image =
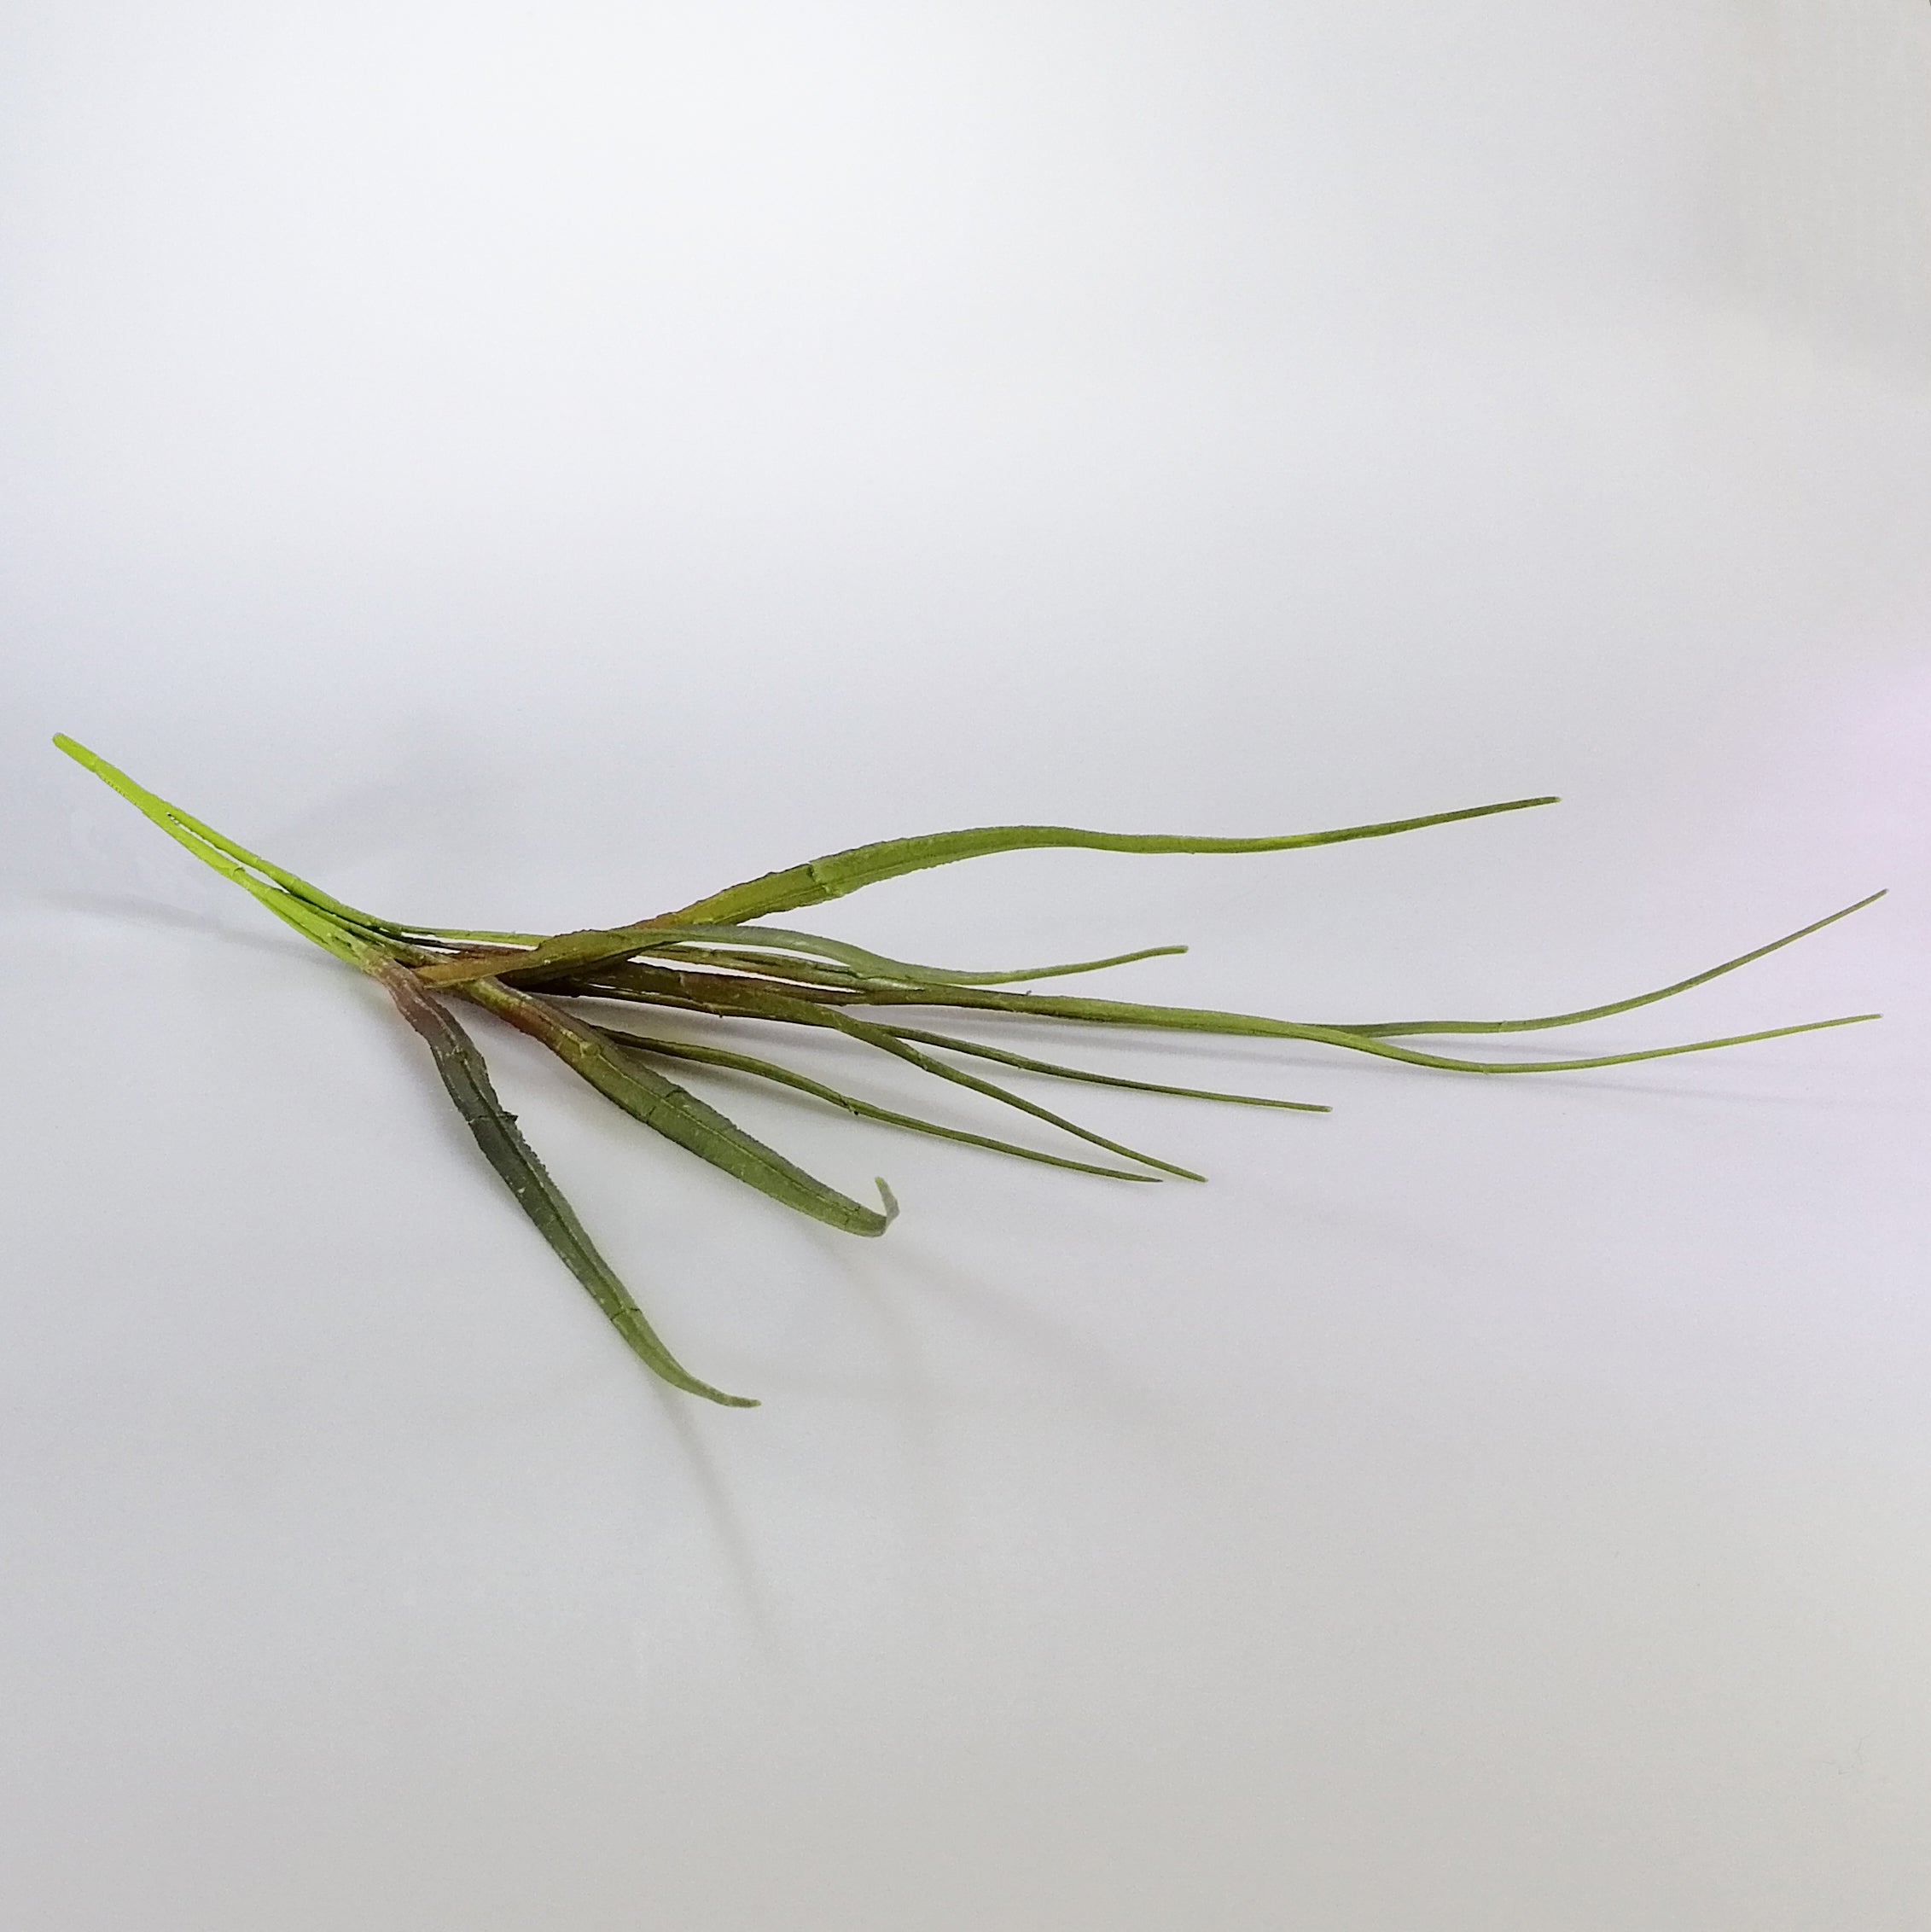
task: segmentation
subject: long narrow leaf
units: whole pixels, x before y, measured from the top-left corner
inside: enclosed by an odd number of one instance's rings
[[[1316,1113],[1332,1112],[1330,1106],[1213,1090],[1200,1090],[1107,1074],[1037,1059],[953,1036],[901,1025],[872,1022],[896,1037],[1008,1065],[1018,1069],[1066,1079],[1166,1096],[1277,1109]]]
[[[736,1008],[720,1008],[717,1010],[746,1012],[835,1028],[951,1083],[961,1085],[1037,1118],[1095,1146],[1183,1178],[1202,1182],[1204,1175],[1104,1137],[999,1085],[936,1060],[879,1025],[861,1018],[840,1007],[809,1004],[742,981],[724,982],[733,989],[724,997],[736,1002]]]
[[[910,872],[986,855],[1021,849],[1075,847],[1129,853],[1243,853],[1294,849],[1378,836],[1557,802],[1554,797],[1537,797],[1414,818],[1313,833],[1248,838],[1122,835],[1048,825],[1011,825],[977,828],[879,841],[835,853],[738,884],[692,903],[666,918],[672,922],[736,922],[812,905]]]
[[[978,828],[878,842],[829,855],[727,888],[680,910],[620,928],[590,928],[556,935],[537,948],[522,972],[551,974],[585,971],[639,951],[659,929],[737,923],[840,897],[868,885],[932,867],[1018,849],[1075,847],[1131,853],[1247,853],[1301,848],[1393,834],[1556,802],[1553,797],[1540,797],[1316,833],[1242,838],[1112,834],[1060,826],[1019,825]],[[454,959],[425,970],[426,984],[453,986],[484,969]]]
[[[1185,951],[1184,946],[1168,945],[1096,959],[1016,969],[955,969],[899,961],[847,943],[788,929],[750,925],[714,924],[670,927],[652,922],[627,928],[585,929],[544,940],[527,951],[468,951],[427,963],[420,971],[425,986],[449,987],[482,977],[498,977],[526,986],[596,970],[638,955],[672,957],[689,946],[722,940],[736,947],[804,955],[807,960],[829,961],[866,979],[901,985],[1001,984],[1080,974]],[[765,969],[783,970],[787,963],[778,958]]]
[[[727,1394],[693,1376],[671,1354],[613,1269],[597,1250],[567,1202],[495,1094],[483,1057],[454,1017],[421,989],[405,968],[387,963],[375,972],[404,1017],[427,1042],[446,1091],[484,1155],[526,1216],[599,1306],[628,1346],[652,1371],[673,1386],[729,1407],[757,1407],[756,1400]]]
[[[1573,1071],[1712,1050],[1876,1020],[1878,1014],[1858,1015],[1620,1054],[1556,1062],[1490,1062],[1451,1058],[1398,1047],[1376,1037],[1341,1027],[1234,1012],[964,987],[945,990],[874,987],[855,996],[838,995],[835,1006],[822,992],[786,988],[787,1013],[758,1014],[755,982],[714,975],[715,993],[698,986],[705,976],[637,966],[567,988],[573,994],[678,1005],[727,1017],[744,1013],[853,1031],[851,1004],[990,1010],[1089,1023],[1213,1034],[1306,1040],[1443,1070],[1484,1074],[1518,1074]]]
[[[1427,1054],[1338,1027],[1238,1013],[1058,996],[1005,993],[986,989],[957,988],[941,998],[931,991],[872,996],[874,1003],[938,1005],[1027,1013],[1043,1017],[1205,1033],[1306,1040],[1439,1069],[1480,1074],[1524,1074],[1571,1071],[1620,1065],[1770,1039],[1875,1020],[1879,1015],[1864,1014],[1623,1053],[1562,1061],[1515,1062],[1463,1060]]]
[[[807,985],[765,975],[689,969],[652,960],[631,960],[547,983],[542,990],[547,998],[608,998],[635,1003],[671,1005],[724,1015],[739,1010],[738,1000],[746,990],[771,989],[801,1003],[815,1006],[858,1004],[893,994],[927,1002],[935,998],[930,990],[868,985],[840,973],[835,981]]]
[[[750,1135],[713,1108],[649,1068],[619,1059],[595,1030],[537,996],[486,979],[464,987],[468,997],[536,1039],[630,1116],[782,1204],[846,1231],[867,1236],[881,1235],[893,1216],[891,1192],[879,1181],[885,1212],[868,1208],[830,1187]]]
[[[809,934],[766,926],[724,924],[668,930],[660,928],[633,928],[645,935],[645,943],[636,950],[654,954],[667,951],[673,958],[689,941],[723,940],[739,947],[794,952],[843,965],[865,978],[914,984],[992,985],[1084,974],[1148,959],[1184,953],[1188,949],[1180,944],[1149,947],[1096,959],[1024,969],[975,970],[934,967],[897,960],[852,945]]]
[[[1622,1014],[1695,988],[1762,958],[1870,905],[1887,894],[1881,890],[1790,934],[1717,966],[1657,990],[1604,1005],[1547,1016],[1501,1021],[1436,1021],[1345,1024],[1341,1029],[1358,1035],[1378,1037],[1416,1033],[1437,1034],[1450,1033],[1492,1034],[1561,1027]]]
[[[327,916],[333,932],[349,928],[366,935],[392,934],[396,928],[332,897],[311,883],[248,850],[140,785],[127,774],[65,734],[55,734],[54,745],[102,780],[166,833],[233,882],[241,885],[284,917],[288,915],[263,895],[264,882],[281,889],[283,898],[292,898]],[[330,942],[311,931],[308,935],[328,946]]]
[[[599,1027],[600,1035],[626,1052],[662,1056],[747,1074],[814,1097],[856,1116],[1073,1171],[1139,1182],[1155,1183],[1155,1176],[1073,1160],[909,1115],[869,1103],[775,1062],[726,1050],[636,1033],[628,1030]]]

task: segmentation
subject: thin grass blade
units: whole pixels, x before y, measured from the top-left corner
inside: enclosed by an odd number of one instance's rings
[[[1184,954],[1188,949],[1183,945],[1165,945],[1091,960],[1044,965],[1029,969],[974,970],[940,968],[900,961],[853,945],[810,934],[765,926],[721,924],[681,928],[666,940],[662,928],[631,928],[644,933],[647,941],[636,951],[674,957],[690,942],[724,941],[738,947],[794,952],[846,967],[860,978],[911,984],[993,985],[1084,974],[1155,957]]]
[[[817,904],[910,872],[1018,849],[1081,848],[1130,853],[1241,853],[1294,849],[1379,836],[1557,802],[1554,797],[1537,797],[1414,818],[1313,833],[1242,839],[1112,834],[1061,826],[1013,825],[977,828],[879,841],[838,852],[731,886],[666,917],[672,922],[735,923]]]
[[[1503,1021],[1437,1021],[1345,1024],[1341,1029],[1358,1035],[1378,1037],[1417,1033],[1436,1034],[1451,1033],[1492,1034],[1561,1027],[1622,1014],[1693,989],[1783,949],[1873,905],[1887,894],[1882,890],[1779,939],[1692,976],[1659,989],[1614,1003],[1553,1015]]]
[[[1102,1149],[1189,1180],[1204,1180],[1205,1176],[1106,1138],[1001,1086],[929,1057],[879,1023],[852,1015],[843,1005],[797,996],[797,989],[780,988],[742,976],[712,975],[715,986],[687,998],[683,989],[701,975],[677,974],[646,965],[625,969],[621,979],[573,985],[573,995],[670,1004],[730,1018],[747,1017],[838,1030],[954,1084],[963,1085],[1027,1114]],[[921,1004],[935,1004],[933,992],[922,990],[905,996]],[[974,989],[958,989],[963,998]]]
[[[1379,1039],[1349,1034],[1339,1029],[1308,1029],[1305,1037],[1414,1065],[1458,1072],[1504,1074],[1566,1072],[1607,1068],[1732,1047],[1879,1020],[1879,1014],[1862,1014],[1621,1053],[1549,1062],[1504,1062],[1471,1061],[1432,1055],[1394,1046]]]
[[[625,1029],[598,1027],[600,1035],[625,1052],[657,1056],[754,1075],[816,1097],[856,1116],[1073,1171],[1144,1183],[1155,1183],[1156,1176],[1073,1160],[903,1114],[862,1100],[777,1063],[735,1051],[635,1033]]]
[[[1018,1069],[1071,1080],[1168,1096],[1277,1109],[1317,1113],[1332,1112],[1329,1105],[1209,1090],[1200,1090],[1102,1074],[1038,1059],[925,1029],[875,1021],[871,1023],[899,1038],[1008,1065]]]
[[[122,771],[65,734],[55,734],[55,746],[102,780],[172,837],[216,870],[261,899],[263,882],[280,888],[282,893],[327,915],[337,929],[346,927],[369,935],[393,936],[398,929],[329,895],[311,882],[248,850],[139,784]]]
[[[1219,1034],[1306,1040],[1439,1069],[1481,1074],[1524,1074],[1569,1071],[1618,1065],[1747,1044],[1872,1021],[1882,1015],[1863,1014],[1623,1053],[1562,1061],[1516,1062],[1472,1061],[1427,1054],[1338,1027],[1233,1012],[1149,1005],[1075,997],[1007,993],[988,989],[956,988],[941,1000],[929,992],[889,996],[890,1003],[992,1010],[1095,1023]],[[873,1003],[886,1004],[888,996],[874,994]],[[836,1016],[840,1024],[849,1017],[840,1010]]]
[[[1184,946],[1153,946],[1103,958],[1016,969],[952,969],[896,960],[859,946],[806,933],[769,927],[709,924],[673,928],[649,922],[625,928],[587,928],[545,939],[526,952],[468,951],[428,962],[419,971],[425,986],[446,988],[487,975],[526,986],[591,972],[641,956],[675,958],[684,947],[709,941],[729,942],[733,947],[802,955],[808,960],[829,962],[863,979],[900,985],[1001,984],[1080,974],[1185,951]],[[764,969],[783,971],[786,961],[774,958]]]
[[[726,997],[737,1004],[722,1010],[755,1013],[836,1029],[947,1081],[967,1088],[1044,1121],[1102,1149],[1185,1179],[1204,1181],[1204,1175],[1114,1141],[990,1081],[933,1058],[877,1024],[861,1018],[840,1007],[803,1002],[740,980]]]

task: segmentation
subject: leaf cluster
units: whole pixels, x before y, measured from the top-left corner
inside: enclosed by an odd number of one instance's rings
[[[1745,1044],[1876,1018],[1862,1014],[1615,1054],[1530,1062],[1457,1057],[1399,1044],[1403,1036],[1499,1035],[1562,1027],[1626,1013],[1691,990],[1818,931],[1883,896],[1877,893],[1771,942],[1666,986],[1598,1006],[1532,1018],[1320,1022],[1013,989],[1186,950],[1164,946],[1097,960],[979,971],[918,964],[766,920],[918,870],[1021,848],[1070,847],[1130,853],[1265,853],[1378,837],[1556,802],[1536,797],[1328,831],[1241,839],[1108,834],[1060,826],[1004,825],[889,840],[831,854],[734,885],[680,909],[624,925],[553,934],[407,925],[353,908],[169,804],[68,736],[53,741],[189,851],[304,936],[377,981],[427,1048],[451,1102],[515,1200],[646,1366],[674,1387],[729,1406],[755,1406],[695,1376],[675,1359],[603,1256],[496,1094],[482,1056],[457,1012],[480,1009],[534,1039],[612,1103],[644,1126],[791,1209],[857,1236],[882,1235],[898,1208],[882,1178],[875,1208],[817,1178],[660,1071],[664,1062],[755,1077],[855,1115],[1048,1166],[1131,1182],[1204,1176],[1102,1135],[961,1062],[1045,1079],[1253,1107],[1319,1114],[1322,1104],[1130,1079],[1016,1052],[904,1020],[907,1010],[937,1009],[1115,1027],[1303,1040],[1430,1068],[1485,1075],[1598,1068]],[[1044,1124],[1107,1160],[1076,1157],[876,1105],[768,1058],[617,1023],[638,1007],[829,1032]]]

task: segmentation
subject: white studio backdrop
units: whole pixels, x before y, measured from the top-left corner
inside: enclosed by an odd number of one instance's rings
[[[1931,9],[1870,0],[948,6],[72,4],[0,16],[5,1087],[0,1445],[0,1922],[55,1932],[1137,1927],[1892,1932],[1931,1917],[1931,1316],[1927,1315],[1926,772],[1931,751]],[[712,1097],[848,1190],[888,1175],[905,1213],[875,1245],[798,1220],[566,1089],[522,1043],[483,1034],[509,1103],[683,1359],[765,1406],[714,1412],[654,1388],[495,1187],[393,1015],[49,748],[55,730],[349,899],[409,918],[555,929],[660,911],[733,879],[874,837],[1009,819],[1218,835],[1306,829],[1555,791],[1561,806],[1383,842],[1242,859],[1027,853],[903,881],[814,912],[823,929],[907,957],[992,963],[1192,941],[1095,991],[1321,1019],[1560,1010],[1665,983],[1888,885],[1871,911],[1698,994],[1573,1035],[1601,1051],[1881,1009],[1883,1023],[1604,1073],[1480,1081],[1281,1045],[1054,1035],[1050,1050],[1118,1071],[1332,1102],[1321,1120],[1102,1094],[1069,1110],[1213,1177],[1137,1190],[1018,1166],[735,1089]],[[886,1100],[912,1090],[815,1049],[800,1062]]]

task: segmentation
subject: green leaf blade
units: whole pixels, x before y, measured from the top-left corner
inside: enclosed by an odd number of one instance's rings
[[[1245,853],[1288,850],[1378,836],[1559,802],[1548,795],[1313,833],[1240,838],[1115,834],[1053,825],[1009,825],[974,828],[880,841],[840,851],[724,888],[666,917],[669,922],[734,923],[818,904],[890,879],[940,865],[1019,849],[1081,848],[1125,853]]]
[[[723,1049],[637,1034],[623,1028],[599,1027],[601,1035],[626,1052],[654,1055],[750,1074],[814,1097],[852,1115],[1070,1171],[1143,1183],[1155,1183],[1155,1176],[1073,1160],[904,1114],[860,1099],[776,1062]]]
[[[1876,904],[1887,894],[1882,889],[1777,940],[1675,983],[1620,1001],[1551,1015],[1502,1021],[1428,1021],[1343,1024],[1341,1029],[1357,1034],[1383,1038],[1405,1034],[1493,1034],[1562,1027],[1624,1014],[1693,989],[1763,958]]]
[[[842,1194],[752,1136],[714,1108],[647,1068],[619,1060],[597,1033],[538,997],[486,979],[465,987],[467,995],[546,1045],[604,1097],[632,1118],[781,1204],[844,1231],[867,1237],[881,1236],[890,1224],[891,1213],[872,1209]]]
[[[426,1040],[445,1090],[484,1155],[521,1209],[645,1365],[671,1386],[730,1408],[759,1406],[755,1400],[730,1394],[690,1374],[665,1346],[625,1285],[596,1248],[578,1217],[496,1095],[481,1055],[453,1016],[421,990],[406,969],[391,964],[376,972],[404,1019]]]

